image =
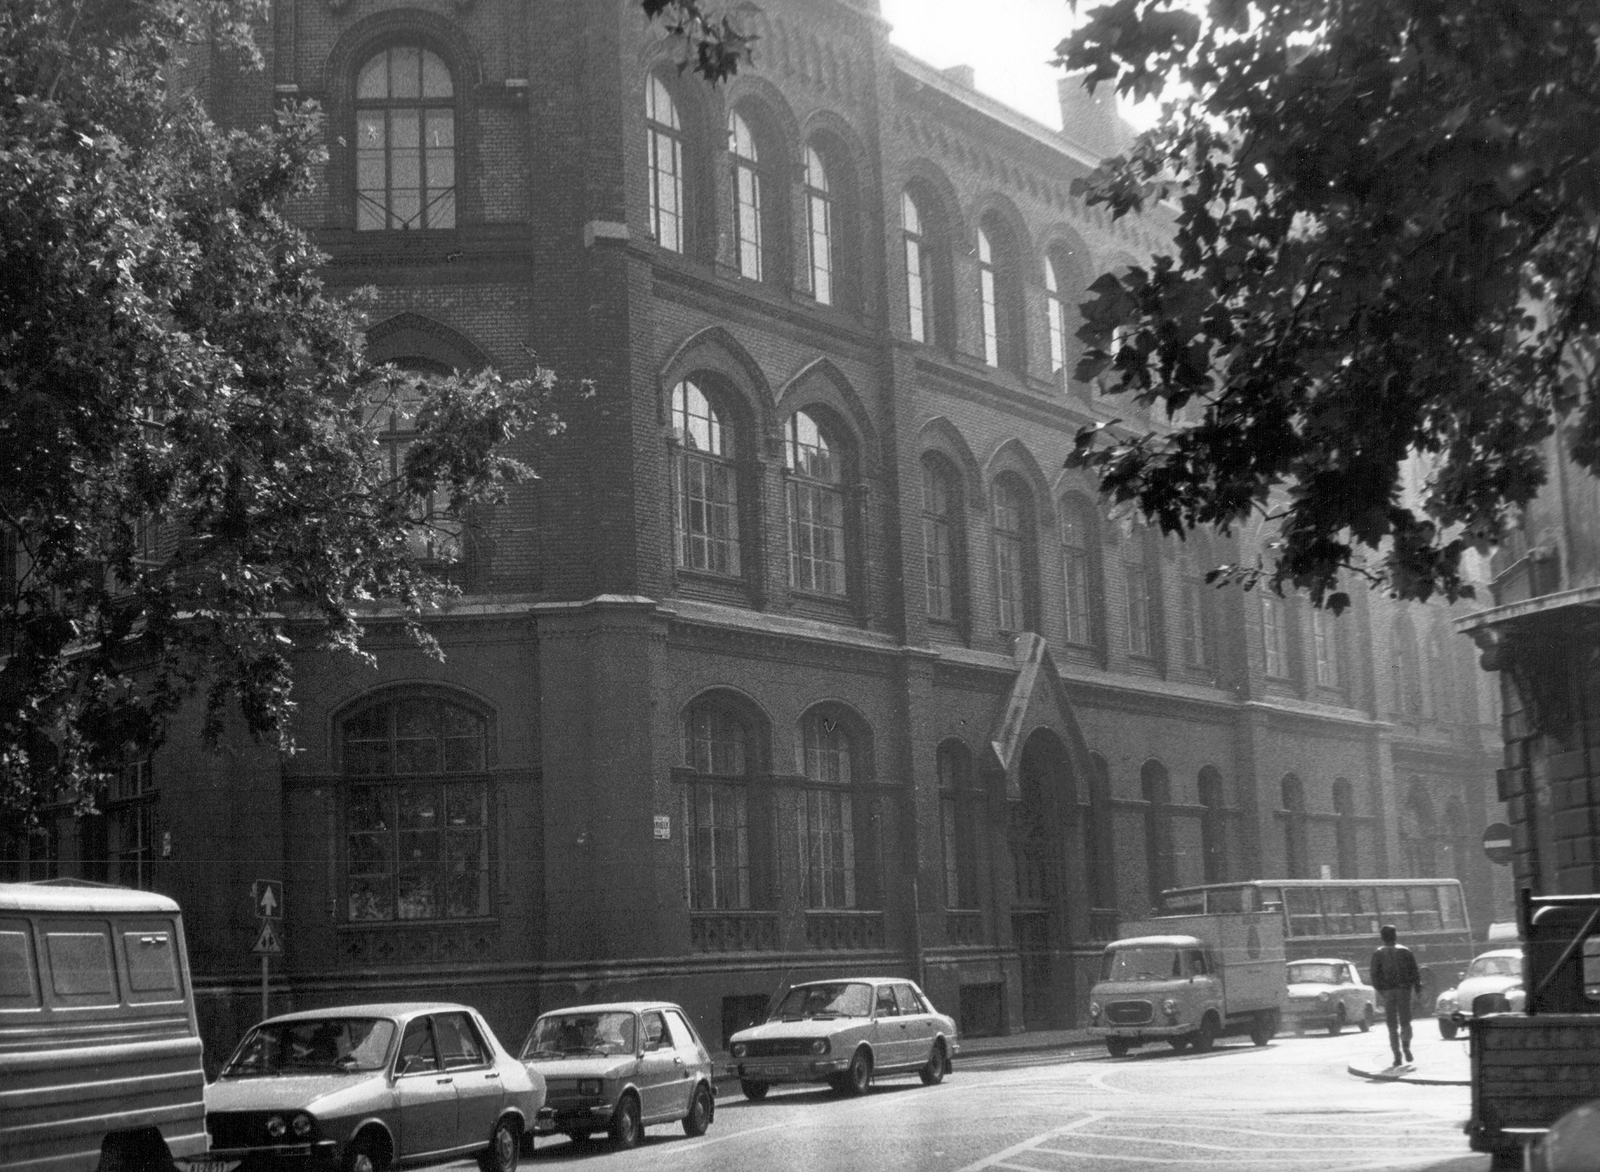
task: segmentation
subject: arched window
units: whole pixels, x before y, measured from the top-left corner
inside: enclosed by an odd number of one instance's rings
[[[986,362],[991,366],[1021,371],[1025,368],[1025,351],[1022,327],[1022,302],[1018,252],[1011,234],[996,216],[985,216],[978,234],[978,251],[981,301],[981,320]]]
[[[806,411],[797,411],[788,422],[786,442],[790,536],[790,582],[797,590],[842,597],[848,590],[844,452],[832,430]]]
[[[1394,697],[1394,711],[1403,716],[1415,718],[1421,714],[1422,704],[1421,666],[1415,630],[1409,615],[1399,614],[1391,626],[1392,661],[1391,674]]]
[[[808,223],[808,247],[811,290],[816,300],[823,304],[834,304],[834,275],[835,269],[833,196],[824,159],[815,146],[808,146],[806,152],[806,199]]]
[[[1201,842],[1204,882],[1209,883],[1225,882],[1228,878],[1228,851],[1224,788],[1220,773],[1213,765],[1201,769],[1198,779],[1198,797],[1203,810],[1201,818]]]
[[[449,373],[442,364],[421,357],[401,357],[390,364],[394,370],[385,376],[384,394],[374,397],[374,409],[369,422],[381,449],[384,475],[391,481],[402,478],[406,454],[417,440],[416,415],[426,390],[425,379]],[[448,490],[441,487],[418,505],[407,533],[408,552],[422,561],[441,565],[460,561],[464,553],[464,527],[461,518],[451,510]]]
[[[1333,807],[1336,816],[1335,831],[1338,862],[1338,879],[1351,879],[1359,877],[1359,871],[1353,790],[1350,780],[1341,777],[1335,779],[1332,790]]]
[[[753,772],[758,750],[749,725],[736,713],[708,699],[694,704],[684,712],[682,767],[694,776],[683,785],[683,829],[688,900],[691,910],[743,909],[752,907],[752,861],[749,775]]]
[[[995,552],[997,615],[999,627],[1005,631],[1016,632],[1035,629],[1033,576],[1035,559],[1033,513],[1029,493],[1018,477],[1006,474],[996,480],[993,495],[993,525]]]
[[[1341,648],[1339,642],[1338,618],[1324,606],[1313,609],[1313,630],[1316,682],[1319,687],[1342,688]]]
[[[1400,837],[1402,853],[1407,876],[1415,878],[1433,877],[1436,872],[1434,845],[1435,828],[1432,803],[1418,784],[1413,783],[1412,791],[1401,811]]]
[[[1159,761],[1148,760],[1141,769],[1141,792],[1145,803],[1145,837],[1149,906],[1156,910],[1162,906],[1161,893],[1175,885],[1173,846],[1171,830],[1171,791],[1168,771]]]
[[[1063,297],[1066,281],[1057,257],[1053,254],[1047,256],[1045,266],[1046,298],[1052,373],[1058,377],[1064,377],[1067,352],[1067,343],[1070,336],[1068,328],[1068,307]]]
[[[1131,655],[1146,658],[1155,658],[1159,646],[1158,609],[1159,564],[1151,549],[1148,527],[1136,519],[1128,524],[1122,547],[1122,555],[1127,593],[1127,628],[1128,650]]]
[[[729,113],[729,136],[733,169],[734,224],[735,245],[738,267],[742,276],[759,281],[763,275],[763,197],[759,155],[756,140],[745,118],[737,110]]]
[[[735,437],[722,415],[696,383],[685,379],[673,389],[671,411],[672,435],[676,445],[675,527],[678,564],[684,568],[737,577],[741,572],[738,480]]]
[[[646,84],[646,119],[650,228],[657,243],[668,250],[681,253],[685,251],[685,167],[684,134],[676,104],[666,83],[659,76],[651,75]]]
[[[1268,678],[1288,679],[1291,672],[1286,608],[1283,598],[1266,586],[1259,590],[1262,627],[1264,673]]]
[[[902,193],[903,242],[909,313],[910,336],[917,342],[930,342],[934,340],[935,290],[934,286],[935,266],[921,208],[908,189]]]
[[[1079,494],[1071,493],[1061,499],[1061,540],[1063,556],[1064,590],[1067,643],[1090,647],[1096,642],[1098,623],[1099,571],[1098,560],[1099,538],[1094,511],[1088,500]]]
[[[1203,668],[1211,666],[1213,659],[1210,610],[1208,605],[1210,597],[1194,551],[1186,548],[1179,559],[1183,627],[1182,634],[1185,662],[1192,667]]]
[[[926,612],[929,618],[949,622],[956,620],[962,577],[960,551],[961,526],[964,513],[958,480],[945,462],[930,453],[922,459],[922,518],[926,572]]]
[[[1281,781],[1285,844],[1285,877],[1290,878],[1304,878],[1309,863],[1304,788],[1299,778],[1293,774],[1288,774]]]
[[[340,729],[344,773],[353,780],[344,792],[346,917],[352,921],[399,921],[473,918],[490,915],[490,788],[482,773],[487,765],[487,721],[479,713],[438,697],[396,699],[370,706],[345,719]]]
[[[1109,769],[1103,757],[1097,753],[1089,753],[1089,800],[1085,823],[1084,846],[1094,939],[1107,939],[1116,931],[1115,915],[1095,917],[1094,911],[1108,912],[1117,907],[1115,852],[1115,824]]]
[[[952,909],[977,909],[980,905],[979,877],[981,861],[981,833],[985,815],[984,794],[975,781],[970,750],[961,740],[951,739],[940,744],[937,751],[937,766],[940,797],[945,869],[945,905]]]
[[[377,52],[361,67],[356,84],[356,229],[447,229],[456,227],[455,112],[452,77],[441,56],[416,45],[395,45]]]
[[[854,781],[856,747],[843,722],[823,711],[813,711],[802,720],[801,730],[803,774],[812,785],[799,791],[797,806],[797,834],[801,872],[801,905],[810,908],[855,908],[858,904],[856,813],[852,794],[848,788]]]

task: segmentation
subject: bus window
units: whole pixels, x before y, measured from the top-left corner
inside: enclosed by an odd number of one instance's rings
[[[1360,890],[1355,888],[1329,887],[1322,890],[1325,918],[1325,932],[1330,935],[1351,935],[1357,932]]]
[[[1162,903],[1165,915],[1201,915],[1206,909],[1206,891],[1194,890],[1196,891],[1170,891],[1163,894]]]
[[[1438,897],[1438,888],[1431,886],[1414,886],[1406,889],[1410,900],[1411,916],[1411,928],[1412,932],[1435,931],[1441,929],[1441,918]]]
[[[1357,933],[1377,936],[1380,926],[1376,889],[1372,887],[1362,887],[1358,889],[1360,904],[1360,914],[1363,918],[1356,923]]]
[[[1247,887],[1231,887],[1211,890],[1207,893],[1207,911],[1214,914],[1224,914],[1239,913],[1254,909],[1250,908],[1252,889]]]
[[[1285,889],[1286,908],[1288,916],[1288,929],[1291,937],[1324,935],[1323,921],[1318,888],[1294,887]]]
[[[1411,921],[1406,897],[1405,888],[1397,886],[1385,886],[1377,888],[1379,918],[1381,925],[1393,925],[1401,934],[1411,930]]]
[[[1260,901],[1259,905],[1251,910],[1258,911],[1282,911],[1282,893],[1280,888],[1263,886],[1257,889],[1258,895]]]
[[[1462,904],[1462,892],[1458,886],[1442,886],[1437,889],[1442,912],[1443,928],[1457,930],[1467,927],[1466,919]]]

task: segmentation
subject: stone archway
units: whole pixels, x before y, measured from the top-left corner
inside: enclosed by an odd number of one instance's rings
[[[1011,809],[1009,839],[1012,864],[1012,937],[1018,952],[1021,971],[1021,1017],[1027,1029],[1051,1028],[1070,1023],[1075,1002],[1073,974],[1065,955],[1070,942],[1067,912],[1068,868],[1067,845],[1077,841],[1074,832],[1077,800],[1075,778],[1066,744],[1055,733],[1041,727],[1030,734],[1023,747],[1018,770],[1020,798]]]

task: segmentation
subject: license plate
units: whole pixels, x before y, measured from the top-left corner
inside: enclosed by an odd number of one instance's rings
[[[192,1158],[179,1162],[178,1167],[185,1172],[227,1172],[238,1167],[241,1161],[233,1160],[218,1160],[203,1158]]]
[[[749,1073],[757,1076],[774,1077],[783,1076],[788,1073],[788,1068],[783,1066],[757,1066],[745,1068]]]

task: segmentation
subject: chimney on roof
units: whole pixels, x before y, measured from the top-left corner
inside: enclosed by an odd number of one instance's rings
[[[1114,84],[1110,80],[1101,82],[1092,95],[1083,84],[1084,73],[1077,73],[1058,80],[1058,94],[1062,117],[1062,136],[1100,158],[1117,154],[1124,149],[1132,135],[1117,113]]]
[[[943,76],[963,87],[970,90],[975,90],[975,69],[970,65],[963,64],[950,67],[941,71]]]

